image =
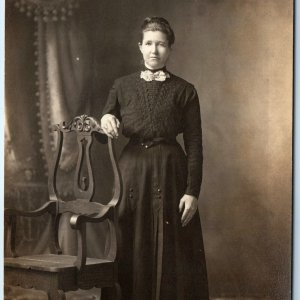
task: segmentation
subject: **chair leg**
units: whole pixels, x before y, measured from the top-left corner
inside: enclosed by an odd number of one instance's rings
[[[66,300],[66,298],[65,293],[61,290],[52,290],[48,292],[48,299],[51,300]]]
[[[121,289],[119,283],[115,283],[113,287],[107,287],[101,288],[101,296],[100,300],[121,300]]]

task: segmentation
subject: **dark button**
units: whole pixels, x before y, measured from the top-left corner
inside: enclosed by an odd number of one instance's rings
[[[133,198],[133,195],[131,194],[128,196],[131,198]]]
[[[164,222],[168,225],[169,225],[169,221]]]
[[[161,191],[161,189],[156,190],[160,193]]]
[[[158,195],[158,199],[161,199],[161,197],[162,196]]]
[[[133,192],[133,188],[130,188],[129,191],[132,192]]]
[[[145,148],[148,148],[150,146],[146,145]]]
[[[141,146],[144,146],[144,143],[141,143]]]

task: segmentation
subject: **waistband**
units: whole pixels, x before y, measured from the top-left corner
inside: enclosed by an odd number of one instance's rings
[[[147,149],[148,148],[161,144],[174,144],[172,145],[178,144],[176,138],[157,137],[151,139],[147,139],[136,137],[131,137],[129,142],[132,144],[136,144],[137,145],[139,144]]]

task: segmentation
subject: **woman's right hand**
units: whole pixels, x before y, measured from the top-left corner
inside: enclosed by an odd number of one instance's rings
[[[119,121],[114,115],[110,114],[105,114],[101,119],[101,128],[106,135],[111,138],[118,138],[118,130],[120,126],[120,122]]]

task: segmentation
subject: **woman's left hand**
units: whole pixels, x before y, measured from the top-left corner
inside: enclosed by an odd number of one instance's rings
[[[196,197],[194,196],[185,194],[181,199],[180,201],[179,208],[179,212],[183,212],[181,219],[181,222],[183,227],[187,225],[190,221],[196,212],[198,207],[198,202]]]

